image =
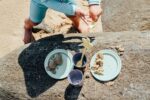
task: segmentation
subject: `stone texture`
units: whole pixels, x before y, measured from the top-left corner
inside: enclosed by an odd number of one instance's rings
[[[112,32],[108,33],[74,34],[62,34],[52,35],[48,37],[44,38],[15,50],[4,57],[0,59],[0,99],[11,100],[21,99],[21,100],[25,99],[48,100],[46,99],[53,100],[77,100],[75,99],[82,100],[112,100],[110,99],[119,100],[149,100],[150,98],[150,41],[149,43],[150,37],[150,32],[148,31],[146,32],[117,32],[119,33]],[[73,54],[78,51],[82,48],[80,45],[81,38],[85,36],[89,36],[91,40],[92,40],[94,44],[94,48],[86,54],[89,62],[93,54],[100,50],[108,48],[112,46],[121,45],[124,47],[125,51],[121,57],[123,65],[122,64],[122,69],[120,74],[117,78],[113,80],[114,84],[110,86],[103,82],[99,82],[92,77],[88,78],[84,78],[84,83],[83,87],[73,87],[68,83],[67,79],[57,80],[50,78],[47,74],[44,69],[44,61],[47,54],[53,50],[58,48],[70,50]],[[88,63],[87,67],[90,65]]]

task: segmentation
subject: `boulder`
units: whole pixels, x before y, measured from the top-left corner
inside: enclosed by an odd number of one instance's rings
[[[150,67],[150,31],[145,32],[116,32],[100,33],[78,34],[57,34],[46,37],[19,48],[10,53],[4,57],[0,59],[0,99],[6,99],[4,100],[15,99],[27,99],[48,100],[46,99],[53,100],[77,100],[75,99],[82,100],[97,100],[102,99],[106,100],[111,99],[118,100],[122,99],[127,100],[134,100],[132,99],[141,100],[150,100],[150,71],[149,73]],[[88,63],[87,67],[89,67],[89,63],[92,56],[98,51],[103,49],[107,49],[113,46],[121,45],[124,49],[124,53],[121,57],[122,61],[122,68],[121,72],[118,77],[115,78],[112,85],[108,85],[107,86],[108,82],[101,82],[96,80],[92,77],[88,78],[84,78],[83,87],[74,87],[70,85],[66,79],[60,80],[56,80],[47,75],[44,68],[44,60],[48,53],[55,49],[64,49],[69,50],[73,53],[80,51],[83,48],[80,46],[82,37],[88,36],[90,38],[94,45],[93,49],[89,51],[86,55],[88,59]]]

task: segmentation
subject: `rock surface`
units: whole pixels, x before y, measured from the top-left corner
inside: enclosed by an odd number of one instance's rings
[[[104,12],[102,16],[103,28],[103,29],[105,32],[109,31],[109,32],[132,31],[137,31],[150,30],[150,9],[149,4],[150,6],[150,0],[134,0],[134,2],[131,0],[103,0],[103,6]]]
[[[4,57],[0,59],[0,99],[11,100],[22,99],[53,100],[77,100],[75,99],[82,100],[109,100],[113,98],[115,100],[149,100],[150,98],[150,41],[149,43],[150,37],[150,32],[148,31],[146,32],[120,32],[116,33],[112,32],[108,33],[86,34],[62,34],[52,35],[48,37],[44,38],[15,50]],[[121,45],[125,48],[124,53],[121,57],[122,61],[122,69],[120,74],[117,78],[112,81],[114,82],[111,86],[104,82],[100,82],[96,80],[92,77],[88,78],[84,78],[84,84],[82,88],[73,87],[68,83],[67,79],[61,80],[54,80],[48,76],[44,69],[44,61],[47,54],[53,50],[59,48],[65,49],[69,50],[73,52],[78,51],[82,48],[80,45],[80,41],[83,36],[89,36],[95,45],[93,49],[87,54],[88,60],[88,64],[93,54],[100,50],[108,48],[111,46]]]

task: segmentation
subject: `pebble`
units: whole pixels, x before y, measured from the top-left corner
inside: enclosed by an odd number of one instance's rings
[[[119,55],[122,56],[123,54],[123,52],[120,52]]]
[[[118,48],[119,53],[120,52],[124,52],[124,48],[123,47],[119,47],[121,48]]]
[[[112,80],[111,82],[107,82],[106,85],[109,86],[113,86],[114,84],[114,82]]]
[[[85,73],[85,78],[90,78],[90,73]]]

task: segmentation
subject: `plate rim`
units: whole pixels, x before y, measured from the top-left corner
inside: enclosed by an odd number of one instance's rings
[[[93,77],[100,81],[108,81],[112,80],[116,77],[118,76],[121,71],[122,66],[122,62],[120,57],[115,51],[108,49],[103,49],[105,50],[101,50],[95,53],[92,57],[90,63],[90,67],[89,65],[90,69],[91,74],[92,72]],[[98,53],[101,52],[103,53],[106,52],[114,56],[118,63],[118,67],[116,72],[113,76],[113,78],[107,79],[103,79],[97,78],[91,69],[92,65],[92,59],[94,59],[94,57],[95,57],[97,53]]]
[[[71,62],[71,66],[70,71],[72,70],[74,66],[73,67],[73,62],[71,58],[73,57],[73,56],[69,50],[61,49],[56,49],[48,53],[45,59],[44,64],[44,68],[47,74],[51,77],[55,79],[63,79],[67,77],[68,75],[67,75],[63,77],[59,77],[61,78],[51,76],[51,74],[49,74],[47,69],[46,68],[48,64],[48,62],[50,58],[50,56],[51,56],[56,53],[60,53],[59,52],[67,54],[67,52]],[[67,73],[69,74],[69,72]]]

